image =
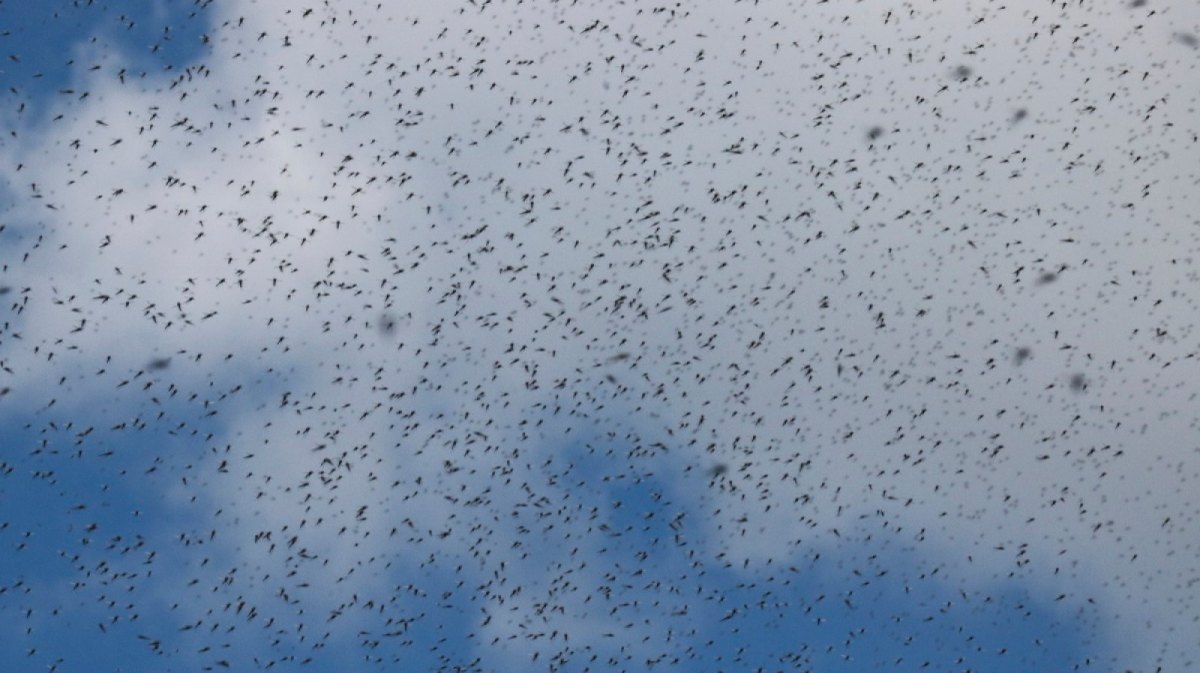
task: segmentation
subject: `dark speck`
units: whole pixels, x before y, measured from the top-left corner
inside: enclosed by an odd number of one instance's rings
[[[1017,364],[1022,364],[1032,356],[1032,349],[1026,346],[1016,348],[1015,357]]]
[[[382,334],[386,336],[393,334],[396,328],[396,322],[395,317],[388,313],[384,313],[379,320],[379,329]]]
[[[168,356],[165,358],[158,358],[151,360],[147,367],[152,370],[163,370],[169,367],[171,360]]]
[[[1071,390],[1079,392],[1085,390],[1087,387],[1088,383],[1082,372],[1071,375],[1070,384]]]
[[[710,477],[715,478],[720,477],[728,472],[728,466],[723,463],[718,463],[709,469],[709,473]]]
[[[869,129],[867,133],[868,139],[872,140],[876,140],[884,134],[884,129],[879,126],[874,126]]]

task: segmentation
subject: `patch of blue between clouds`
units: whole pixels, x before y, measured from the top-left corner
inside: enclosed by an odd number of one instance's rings
[[[122,422],[114,423],[121,410],[113,407],[88,413],[75,410],[62,414],[44,411],[19,418],[11,415],[0,419],[0,511],[0,624],[0,670],[118,671],[155,670],[162,663],[150,648],[153,637],[139,638],[172,623],[180,627],[171,602],[186,600],[157,591],[159,587],[184,585],[177,576],[192,572],[205,555],[196,548],[207,544],[212,520],[191,509],[170,504],[167,494],[180,483],[182,465],[202,463],[214,425],[163,423],[154,412],[130,410]],[[163,419],[178,419],[168,408]]]
[[[607,514],[610,543],[605,546],[606,566],[655,569],[636,579],[642,585],[672,586],[671,594],[684,598],[676,604],[645,608],[668,592],[648,593],[641,609],[658,613],[650,622],[690,624],[678,633],[688,646],[667,648],[661,658],[607,662],[628,670],[650,670],[686,650],[689,670],[718,671],[972,671],[1002,673],[1041,670],[1065,671],[1106,670],[1118,649],[1103,640],[1106,625],[1102,605],[1072,612],[1052,596],[1016,575],[965,591],[942,569],[943,561],[923,555],[908,533],[881,526],[871,530],[868,520],[845,532],[842,544],[801,546],[789,558],[747,567],[705,556],[705,512],[695,510],[695,493],[681,493],[665,480],[648,473],[637,474],[622,457],[593,448],[573,457],[582,474],[601,487],[594,498]],[[566,671],[606,670],[580,661],[561,668]],[[1087,593],[1089,588],[1064,582],[1060,593]],[[669,610],[688,609],[687,619],[668,617]],[[686,483],[695,485],[708,477],[693,476]],[[637,562],[636,554],[649,554],[648,562]]]
[[[115,49],[127,65],[127,78],[154,77],[180,70],[202,58],[206,50],[204,38],[210,27],[213,0],[0,0],[0,95],[7,99],[3,104],[6,118],[15,114],[16,123],[23,127],[37,124],[58,96],[81,96],[84,91],[73,91],[71,81],[94,64],[73,61],[77,49],[94,41],[102,49]]]
[[[406,555],[398,538],[395,561],[381,579],[382,595],[358,596],[341,624],[315,612],[303,595],[253,614],[236,606],[243,580],[214,592],[212,578],[239,567],[206,504],[186,504],[197,488],[177,489],[182,476],[197,477],[184,466],[202,464],[211,447],[225,445],[219,416],[200,421],[182,402],[169,402],[158,412],[132,403],[126,428],[87,427],[119,417],[122,404],[140,399],[134,394],[90,415],[76,410],[37,412],[35,420],[6,417],[0,423],[5,442],[0,473],[0,500],[7,524],[0,533],[1,670],[112,671],[161,670],[320,670],[372,663],[422,670],[502,670],[512,659],[495,659],[501,649],[522,652],[521,642],[485,644],[476,630],[486,601],[476,594],[470,560],[443,554],[430,563],[428,547]],[[797,548],[789,558],[745,568],[713,557],[701,494],[679,490],[706,481],[707,475],[672,480],[644,468],[669,464],[655,459],[653,448],[624,448],[631,436],[594,436],[559,444],[545,469],[569,495],[567,511],[587,516],[592,530],[577,541],[591,570],[621,585],[618,604],[595,592],[587,608],[590,617],[603,617],[614,647],[596,646],[557,658],[549,668],[559,671],[686,669],[700,671],[950,671],[1103,670],[1111,649],[1094,638],[1103,631],[1099,609],[1072,614],[1016,577],[964,593],[912,541],[912,534],[871,527],[870,519],[844,529],[842,544]],[[531,515],[524,541],[530,552],[510,582],[542,573],[569,554],[558,531],[543,534]],[[193,574],[206,577],[192,593],[171,596]],[[259,388],[238,403],[251,407],[275,395]],[[593,592],[597,588],[583,580],[575,591]],[[206,558],[212,566],[208,576],[197,566]],[[184,502],[166,499],[176,489]]]

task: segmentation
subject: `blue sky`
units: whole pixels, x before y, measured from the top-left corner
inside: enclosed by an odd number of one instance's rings
[[[451,569],[423,566],[413,546],[396,543],[392,568],[382,573],[392,591],[372,595],[397,620],[425,615],[406,628],[384,626],[363,616],[363,630],[327,626],[323,613],[303,643],[293,629],[306,600],[281,613],[278,633],[227,608],[240,594],[235,587],[176,592],[206,559],[223,573],[238,562],[218,547],[224,532],[209,503],[161,496],[179,483],[179,465],[202,461],[196,447],[209,432],[222,436],[219,421],[172,433],[179,410],[168,405],[165,417],[138,412],[148,427],[136,433],[97,428],[98,442],[76,442],[80,427],[111,416],[76,410],[55,422],[60,431],[22,427],[20,419],[6,417],[5,542],[13,552],[4,556],[4,605],[10,625],[3,661],[4,670],[22,670],[62,660],[58,670],[183,670],[224,660],[239,668],[275,659],[278,670],[316,668],[366,666],[374,659],[432,670],[444,665],[493,670],[497,663],[479,650],[472,634],[481,603],[470,585],[462,586]],[[963,591],[952,579],[937,577],[948,561],[923,552],[912,531],[891,531],[878,520],[865,519],[844,529],[848,544],[808,546],[787,562],[746,570],[705,554],[705,533],[694,494],[680,493],[654,475],[610,466],[628,447],[616,442],[611,452],[594,450],[600,440],[560,446],[580,486],[565,507],[598,514],[594,522],[606,524],[596,559],[617,576],[617,592],[597,607],[616,610],[620,624],[664,641],[651,643],[664,662],[677,657],[691,670],[922,670],[926,663],[935,670],[1085,670],[1100,665],[1113,646],[1097,639],[1105,615],[1100,607],[1072,612],[1017,575]],[[536,566],[562,559],[552,536],[532,544],[527,561]],[[175,603],[206,606],[201,628],[180,632],[192,623]],[[563,670],[588,670],[588,658],[580,654],[563,661]],[[646,663],[608,650],[629,671]],[[382,640],[378,647],[362,648],[363,641]],[[165,456],[164,469],[146,473]],[[638,553],[648,554],[650,566],[638,561]]]
[[[74,2],[70,0],[50,0],[46,2],[0,2],[0,25],[4,26],[5,61],[3,72],[6,94],[26,103],[30,118],[35,121],[47,113],[47,105],[58,96],[67,96],[73,78],[81,70],[74,61],[76,50],[91,43],[119,51],[130,61],[129,77],[160,77],[173,70],[185,67],[204,52],[203,37],[209,23],[207,8],[211,2],[192,3],[173,0],[132,0],[117,2]]]
[[[0,257],[0,670],[962,671],[1179,670],[1195,663],[1197,506],[1187,494],[1200,474],[1195,438],[1191,220],[1189,116],[1192,12],[1122,7],[1045,10],[1023,2],[980,9],[916,7],[905,15],[793,3],[684,10],[472,3],[320,6],[136,1],[1,3],[5,206]],[[1079,47],[1079,43],[1144,46],[1141,54]]]

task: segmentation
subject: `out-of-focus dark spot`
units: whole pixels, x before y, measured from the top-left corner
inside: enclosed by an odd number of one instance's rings
[[[963,65],[958,65],[953,72],[954,76],[961,81],[967,79],[972,76],[973,70],[969,66]]]
[[[876,140],[884,134],[884,129],[880,126],[873,126],[868,130],[867,135],[868,139],[872,140]]]
[[[1037,282],[1039,285],[1043,285],[1047,284],[1052,283],[1057,280],[1058,276],[1055,272],[1044,272],[1038,277]]]
[[[1200,38],[1194,35],[1187,33],[1176,33],[1176,39],[1187,46],[1194,48],[1200,47]]]
[[[1017,110],[1013,115],[1013,121],[1018,122],[1024,119],[1028,116],[1028,111],[1023,108]]]
[[[385,312],[380,317],[378,324],[380,332],[385,336],[390,336],[396,331],[396,320],[394,316],[389,313]]]
[[[2,296],[8,294],[11,290],[12,289],[8,286],[0,286],[0,296]]]
[[[708,474],[713,478],[717,478],[725,475],[728,471],[728,466],[723,463],[719,463],[708,469]]]
[[[1022,364],[1032,356],[1032,349],[1026,346],[1022,346],[1017,348],[1015,352],[1015,360],[1018,365]]]
[[[1147,4],[1147,0],[1132,0],[1129,4],[1130,7],[1136,8],[1145,6]]]
[[[608,362],[612,363],[626,360],[630,358],[631,354],[627,352],[621,352],[611,356],[608,360]]]
[[[164,370],[169,367],[171,360],[168,356],[163,358],[156,358],[150,361],[148,365],[149,369],[154,370]]]
[[[1080,392],[1085,390],[1088,384],[1087,380],[1082,373],[1076,373],[1071,376],[1070,381],[1070,386],[1073,391]]]

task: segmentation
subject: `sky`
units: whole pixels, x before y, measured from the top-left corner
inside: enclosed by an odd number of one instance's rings
[[[1200,558],[1197,306],[1200,8],[1177,2],[654,2],[518,1],[309,2],[0,2],[0,157],[0,671],[390,670],[469,671],[1184,671],[1199,665]]]

